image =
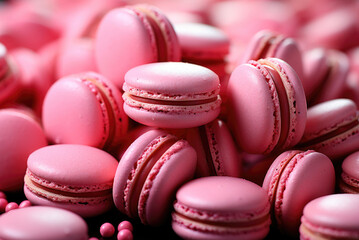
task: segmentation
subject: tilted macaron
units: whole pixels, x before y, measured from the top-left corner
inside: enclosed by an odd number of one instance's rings
[[[25,240],[31,240],[35,239],[40,240],[62,240],[66,239],[83,240],[88,240],[88,228],[85,220],[75,213],[62,209],[44,206],[31,206],[29,207],[13,210],[4,214],[0,215],[0,239]]]
[[[217,119],[209,123],[196,128],[186,129],[185,138],[195,149],[197,153],[197,163],[196,176],[201,177],[214,175],[225,176],[239,177],[241,173],[241,158],[236,148],[235,143],[227,126],[226,123],[219,119]]]
[[[23,180],[26,172],[28,156],[34,151],[47,145],[46,136],[38,120],[34,117],[34,113],[30,110],[26,110],[10,108],[0,109],[0,187],[0,191],[18,191],[22,189],[24,182]]]
[[[339,183],[339,188],[341,192],[348,193],[359,193],[359,153],[358,151],[351,154],[347,157],[346,157],[342,163],[341,167],[342,169],[340,177],[338,181]]]
[[[207,68],[194,64],[179,62],[164,62],[147,64],[136,67],[128,71],[125,76],[125,82],[123,87],[124,110],[129,117],[136,121],[145,125],[163,128],[185,128],[196,127],[212,121],[219,115],[220,111],[221,99],[219,95],[220,87],[218,76],[212,71]]]
[[[128,123],[128,118],[122,108],[123,102],[120,91],[108,80],[103,76],[97,73],[91,72],[86,72],[73,75],[70,75],[60,79],[53,84],[45,96],[42,119],[45,131],[51,143],[80,144],[96,147],[110,149],[118,144],[120,137],[124,136],[127,131]]]
[[[176,193],[176,200],[174,204],[174,210],[172,214],[172,228],[179,236],[185,239],[212,239],[210,240],[219,239],[227,240],[234,239],[264,239],[269,232],[270,220],[269,212],[270,208],[268,197],[263,189],[257,185],[244,179],[225,176],[212,176],[195,179],[183,185]]]
[[[154,62],[171,61],[180,61],[181,57],[180,49],[177,37],[172,25],[165,15],[158,8],[148,5],[135,5],[122,8],[115,8],[107,13],[100,22],[97,30],[95,50],[96,60],[99,71],[121,88],[124,80],[124,76],[127,71],[132,68],[140,65]]]
[[[330,50],[322,48],[315,48],[305,53],[303,58],[306,77],[302,79],[304,90],[306,94],[308,105],[312,106],[318,103],[338,98],[340,97],[344,90],[345,84],[349,71],[349,60],[346,54],[337,50],[332,49]]]
[[[305,206],[301,220],[300,233],[300,239],[323,240],[335,239],[342,240],[350,240],[359,239],[359,208],[357,207],[359,204],[359,194],[334,194],[332,195],[324,196],[313,200]]]
[[[106,152],[100,149],[84,145],[66,144],[57,144],[38,149],[29,156],[27,164],[28,166],[25,177],[25,182],[24,191],[26,198],[36,205],[52,206],[66,209],[74,212],[84,217],[96,216],[107,211],[113,206],[112,191],[113,181],[118,163],[116,159]]]
[[[176,190],[184,183],[191,179],[194,175],[196,164],[196,151],[184,140],[180,140],[176,137],[162,130],[149,130],[139,137],[131,144],[122,157],[119,163],[114,181],[113,192],[113,197],[116,207],[123,213],[132,218],[139,218],[143,224],[157,226],[163,224],[168,215]]]
[[[254,35],[248,44],[244,52],[241,63],[245,63],[251,60],[258,60],[262,58],[277,58],[281,59],[289,64],[298,74],[300,79],[304,79],[303,69],[303,65],[302,54],[299,45],[295,39],[286,36],[269,30],[261,30]]]
[[[306,152],[295,150],[291,150],[283,153],[276,158],[269,169],[265,177],[263,184],[263,188],[268,194],[271,205],[271,212],[273,221],[275,225],[283,234],[294,237],[298,235],[298,231],[300,224],[300,219],[304,206],[310,201],[316,198],[333,193],[335,186],[335,174],[333,165],[330,159],[323,154],[311,150]]]
[[[296,73],[290,65],[282,60],[275,58],[268,58],[249,62],[238,66],[232,73],[227,87],[229,109],[228,116],[229,126],[236,138],[237,143],[243,151],[250,153],[261,154],[265,154],[290,148],[299,142],[303,134],[305,126],[307,106],[304,92],[302,84]]]
[[[304,134],[298,146],[303,149],[313,149],[326,155],[333,161],[335,161],[342,157],[344,157],[359,149],[359,125],[358,120],[359,116],[357,106],[352,100],[346,99],[336,99],[328,101],[313,106],[308,109],[308,115]]]

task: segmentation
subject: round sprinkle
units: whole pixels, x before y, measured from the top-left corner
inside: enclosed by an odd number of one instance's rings
[[[18,208],[20,206],[15,202],[11,202],[7,204],[5,208],[5,212],[9,212],[10,211]]]
[[[133,230],[133,224],[132,226],[131,222],[127,221],[122,221],[118,226],[118,231],[120,231],[124,229],[127,229],[132,232]]]
[[[133,240],[133,235],[131,231],[127,229],[123,229],[120,231],[119,232],[117,236],[117,240]]]
[[[6,194],[4,192],[0,191],[0,200],[2,198],[6,199]]]
[[[115,231],[115,230],[114,226],[110,223],[107,222],[107,223],[102,224],[100,228],[100,232],[101,236],[106,238],[107,237],[112,237],[114,235]]]
[[[19,206],[19,208],[22,208],[31,206],[31,202],[29,200],[25,200],[21,202]]]
[[[8,201],[4,198],[0,198],[0,213],[6,212],[5,211],[5,209],[8,203]]]

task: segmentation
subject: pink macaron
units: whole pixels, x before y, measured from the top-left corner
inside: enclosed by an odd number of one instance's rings
[[[283,234],[294,237],[298,235],[298,231],[300,224],[300,220],[304,206],[310,201],[316,198],[333,193],[335,186],[335,174],[333,165],[330,159],[323,154],[313,151],[302,151],[293,150],[284,152],[275,159],[268,171],[263,182],[263,188],[268,194],[271,205],[271,213],[274,224]]]
[[[27,166],[27,158],[32,152],[47,145],[46,136],[38,120],[34,117],[34,113],[29,110],[16,109],[12,108],[0,109],[0,187],[0,191],[18,191],[22,189],[24,181],[23,182]]]
[[[347,157],[346,157],[342,163],[341,168],[342,169],[340,177],[338,181],[336,182],[339,182],[339,188],[341,192],[348,193],[359,193],[359,153],[358,151],[351,154]]]
[[[229,126],[232,130],[238,144],[243,151],[256,154],[267,154],[272,152],[290,148],[299,142],[303,134],[305,126],[307,106],[304,92],[302,84],[295,71],[289,64],[278,58],[269,58],[256,61],[251,60],[247,63],[239,65],[232,73],[229,81],[227,90],[229,107],[228,118]]]
[[[176,193],[176,200],[174,203],[174,210],[172,214],[172,228],[182,239],[212,239],[210,240],[219,239],[225,240],[236,239],[264,239],[269,232],[270,220],[269,212],[270,208],[268,197],[263,189],[257,185],[244,179],[225,176],[211,176],[193,180],[183,185]]]
[[[36,205],[40,205],[58,207],[72,211],[84,217],[89,217],[98,215],[107,211],[113,206],[112,191],[113,181],[118,163],[116,159],[106,152],[100,149],[84,145],[66,144],[57,144],[38,149],[31,154],[28,159],[25,180],[24,192],[27,199],[32,203]]]
[[[135,5],[122,8],[116,8],[108,12],[101,21],[97,29],[95,51],[96,61],[100,72],[121,88],[124,80],[124,76],[127,71],[133,67],[148,63],[166,61],[180,61],[181,57],[180,49],[177,37],[172,25],[165,15],[158,8],[148,5]]]
[[[196,164],[196,152],[185,140],[181,140],[174,136],[162,130],[155,130],[148,131],[136,139],[129,147],[123,155],[118,166],[114,181],[113,192],[113,197],[116,207],[123,213],[132,218],[139,218],[143,224],[155,226],[162,225],[168,216],[170,209],[176,190],[184,183],[190,180],[194,175]]]
[[[346,99],[335,99],[333,100],[327,101],[313,106],[308,109],[308,115],[304,134],[298,147],[304,149],[313,149],[326,155],[334,161],[346,156],[353,152],[358,150],[359,146],[359,131],[358,118],[359,116],[357,106],[352,100]]]
[[[67,76],[54,83],[46,94],[43,106],[43,114],[42,119],[45,131],[49,139],[53,143],[82,144],[102,148],[110,149],[118,144],[119,140],[127,132],[128,122],[128,118],[125,114],[122,108],[123,101],[119,89],[103,76],[94,72],[86,72]]]
[[[251,60],[258,60],[262,58],[277,58],[281,59],[289,64],[295,70],[301,80],[304,78],[303,70],[303,66],[302,53],[298,43],[295,39],[286,36],[282,34],[267,30],[261,30],[254,35],[248,44],[244,52],[242,60],[240,63],[245,63]]]
[[[304,69],[306,77],[302,80],[304,90],[306,94],[308,105],[314,105],[318,103],[334,99],[340,97],[344,90],[345,84],[349,71],[349,60],[346,54],[337,50],[332,49],[332,50],[321,48],[315,48],[306,52],[303,57],[304,65]]]
[[[187,129],[185,132],[185,138],[195,149],[197,153],[197,163],[196,176],[201,177],[214,175],[225,176],[239,177],[241,174],[242,161],[237,149],[233,138],[225,122],[219,119],[217,119],[209,123],[196,128]]]
[[[179,62],[163,62],[142,65],[131,69],[126,73],[123,88],[124,110],[129,117],[134,120],[145,125],[163,128],[185,128],[196,127],[205,124],[214,120],[220,114],[221,99],[219,95],[220,89],[220,83],[217,75],[212,71],[207,68],[194,64]]]
[[[40,240],[63,240],[65,239],[88,240],[88,228],[85,220],[75,213],[62,209],[52,207],[40,206],[32,206],[29,207],[13,210],[4,214],[0,215],[0,239],[25,240],[31,240],[35,239]]]
[[[21,88],[21,84],[20,79],[18,75],[18,70],[14,61],[11,57],[8,57],[7,49],[1,42],[0,45],[0,106],[10,102],[14,101],[19,94]]]
[[[359,208],[357,207],[359,204],[359,194],[334,194],[332,195],[324,196],[313,200],[305,206],[301,220],[300,233],[300,239],[304,240],[311,239],[319,239],[323,240],[336,239],[359,239]]]

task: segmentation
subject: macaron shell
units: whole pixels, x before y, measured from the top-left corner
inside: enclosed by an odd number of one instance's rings
[[[193,178],[197,161],[195,150],[187,144],[187,145],[178,146],[177,152],[175,152],[166,159],[163,163],[157,163],[151,171],[150,175],[147,177],[146,182],[141,194],[139,206],[139,213],[141,221],[153,226],[158,226],[164,223],[164,221],[169,214],[171,204],[175,198],[175,194],[178,188]],[[141,207],[141,201],[143,204]]]
[[[303,156],[303,158],[297,160],[297,162],[294,161],[287,166],[280,178],[274,205],[274,210],[279,227],[286,233],[290,235],[295,236],[298,232],[303,209],[308,202],[316,198],[333,193],[335,186],[335,174],[333,165],[328,157],[320,153],[314,152]],[[302,194],[298,194],[299,191]]]
[[[346,187],[347,185],[349,189],[353,189],[348,191],[357,192],[358,192],[359,184],[359,152],[355,152],[346,157],[342,163],[342,173],[341,178],[345,185]],[[341,187],[341,185],[339,182],[339,187]]]
[[[346,237],[349,239],[354,239],[359,237],[359,224],[359,215],[358,208],[354,207],[359,203],[359,195],[355,194],[335,194],[331,195],[318,198],[308,203],[304,209],[302,223],[308,223],[317,230],[318,233],[327,234],[333,238],[340,237]]]
[[[27,240],[35,239],[42,240],[55,240],[70,239],[87,240],[88,238],[87,232],[88,230],[86,222],[79,216],[71,212],[62,209],[40,206],[33,206],[14,210],[0,216],[0,239]]]
[[[229,108],[234,110],[229,112],[229,125],[234,134],[238,145],[245,151],[249,153],[261,153],[270,152],[274,147],[278,140],[280,131],[279,108],[278,98],[273,81],[265,78],[260,69],[250,64],[242,64],[235,69],[231,75],[228,84],[228,100]]]
[[[16,191],[21,190],[24,182],[23,180],[26,170],[28,156],[34,151],[47,145],[46,137],[44,132],[39,123],[37,122],[31,117],[19,111],[12,109],[2,109],[0,112],[0,153],[1,157],[0,180],[0,191]]]

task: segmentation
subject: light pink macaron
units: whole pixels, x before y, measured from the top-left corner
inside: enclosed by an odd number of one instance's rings
[[[310,201],[316,198],[333,193],[335,186],[335,174],[333,165],[330,159],[323,154],[313,151],[304,151],[291,150],[283,153],[276,158],[269,169],[265,177],[263,184],[263,188],[267,192],[271,206],[271,215],[276,228],[285,235],[294,237],[298,235],[298,231],[300,224],[300,220],[304,206]]]
[[[174,203],[174,210],[172,214],[172,227],[176,234],[185,239],[199,239],[208,240],[221,239],[225,240],[236,239],[264,239],[269,232],[270,220],[269,212],[270,208],[268,197],[263,189],[257,185],[244,179],[225,176],[212,176],[195,179],[183,185],[176,193],[176,200]]]
[[[122,8],[116,8],[110,11],[104,16],[99,25],[97,30],[95,52],[97,65],[100,72],[111,80],[121,89],[125,73],[133,67],[148,63],[166,61],[180,61],[181,57],[180,49],[177,37],[172,25],[165,15],[158,8],[148,5],[135,5]]]
[[[121,94],[118,88],[110,81],[100,74],[93,72],[86,72],[67,76],[57,81],[51,87],[45,96],[42,119],[45,131],[49,139],[53,143],[82,144],[102,148],[110,149],[118,144],[119,140],[127,132],[128,124],[128,118],[125,114],[122,108],[123,103]]]
[[[31,154],[28,159],[25,180],[24,192],[26,197],[32,204],[57,207],[72,211],[84,217],[89,217],[98,215],[107,211],[113,206],[112,191],[113,181],[118,163],[116,159],[106,152],[100,149],[84,145],[66,144],[57,144],[38,149]]]
[[[359,153],[358,151],[351,154],[347,157],[346,157],[342,163],[341,167],[342,169],[340,177],[338,181],[337,180],[339,187],[340,191],[346,193],[359,193]]]
[[[265,154],[290,148],[299,142],[304,132],[307,111],[306,100],[302,84],[297,74],[289,64],[278,58],[268,58],[255,61],[251,60],[247,63],[239,65],[232,73],[227,88],[229,110],[228,113],[228,121],[230,129],[232,130],[238,144],[242,150],[248,153],[261,154]]]
[[[357,151],[359,147],[359,129],[358,118],[359,116],[357,106],[352,100],[346,99],[336,99],[328,101],[313,106],[308,109],[308,115],[305,130],[302,138],[298,146],[300,149],[312,149],[327,155],[332,161],[336,161],[343,157],[345,157],[351,153]]]
[[[217,119],[209,123],[196,128],[187,129],[185,132],[185,138],[195,149],[197,153],[197,164],[196,175],[197,177],[212,176],[226,176],[239,177],[241,174],[242,163],[241,158],[237,149],[233,138],[225,122],[219,119]]]
[[[22,189],[24,181],[23,182],[27,166],[27,158],[32,152],[47,145],[46,136],[38,120],[34,118],[34,113],[29,110],[26,111],[19,109],[8,108],[0,110],[0,185],[0,191],[18,191]]]
[[[334,194],[332,195],[324,196],[313,200],[305,206],[301,220],[300,233],[300,240],[315,239],[327,240],[332,239],[359,239],[359,208],[357,207],[359,203],[359,194]]]
[[[113,197],[116,207],[123,213],[132,218],[139,218],[143,224],[155,226],[163,224],[169,214],[171,205],[176,191],[181,185],[193,178],[196,166],[196,152],[187,141],[178,139],[178,138],[162,130],[155,129],[148,131],[136,139],[125,152],[120,160],[115,176],[113,190]]]
[[[0,215],[0,239],[25,240],[31,240],[35,239],[40,240],[63,240],[65,239],[88,240],[88,228],[85,220],[75,213],[62,209],[52,207],[40,206],[31,206],[29,207],[13,210],[4,214]]]
[[[216,119],[220,112],[221,100],[219,95],[220,89],[220,83],[217,75],[212,71],[207,68],[194,64],[179,62],[161,62],[142,65],[131,69],[126,73],[123,88],[124,110],[129,117],[134,120],[145,125],[163,128],[187,128],[200,126]]]

